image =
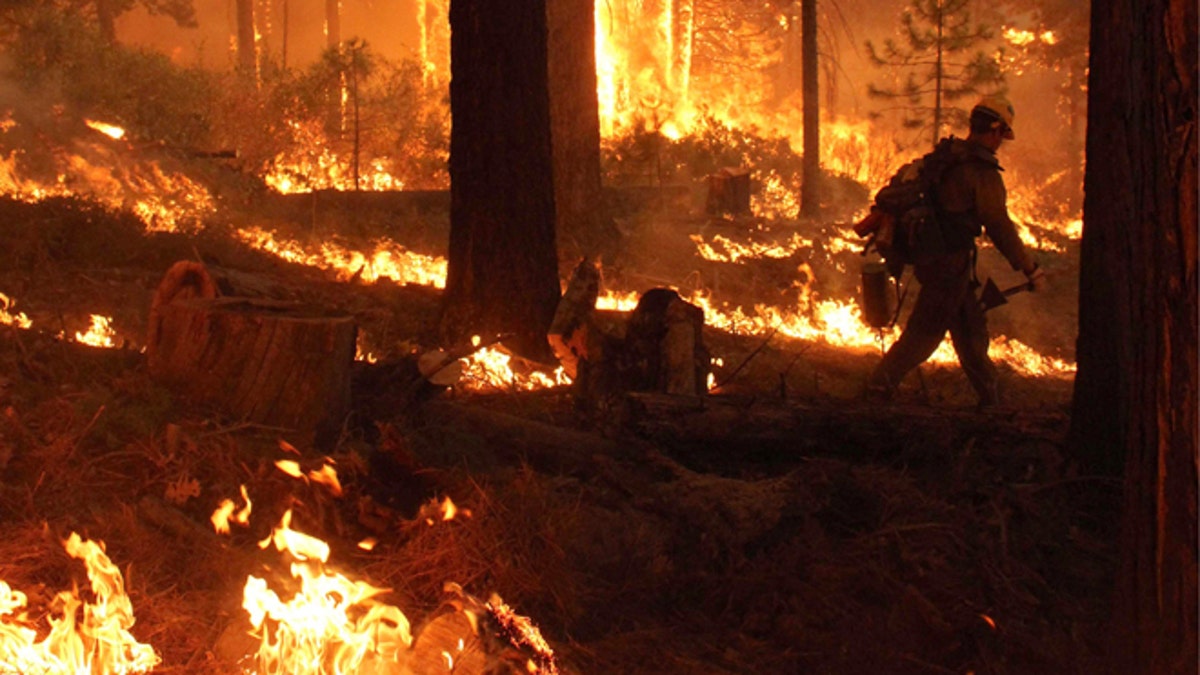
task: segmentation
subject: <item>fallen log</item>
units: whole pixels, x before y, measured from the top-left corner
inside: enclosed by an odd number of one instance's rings
[[[633,458],[647,451],[649,446],[634,439],[612,439],[596,433],[561,427],[483,408],[444,401],[431,401],[422,406],[420,420],[426,427],[438,427],[472,435],[487,441],[486,447],[502,459],[524,461],[543,471],[551,473],[587,473],[594,470],[596,457]]]
[[[844,458],[884,458],[900,456],[919,448],[923,452],[958,451],[972,436],[1013,443],[1060,442],[1065,429],[1065,416],[1060,413],[991,413],[901,404],[878,405],[860,401],[825,401],[807,402],[711,395],[701,398],[636,392],[626,395],[620,414],[622,432],[672,450],[682,456],[704,456],[785,461],[808,455],[838,456]]]

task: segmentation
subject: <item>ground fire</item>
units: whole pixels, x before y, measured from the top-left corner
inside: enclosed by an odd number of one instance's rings
[[[698,0],[554,0],[500,9],[472,0],[365,3],[214,2],[54,3],[1,8],[0,50],[12,66],[0,91],[0,559],[0,675],[177,673],[279,675],[838,672],[1094,672],[1103,662],[1117,566],[1122,483],[1085,472],[1069,451],[1083,263],[1090,3],[872,0],[745,3]],[[973,244],[971,292],[985,313],[1000,399],[980,406],[949,334],[886,401],[872,398],[869,377],[903,333],[921,288],[911,264],[894,277],[857,229],[894,173],[945,137],[966,138],[974,103],[1003,95],[1018,111],[998,158],[1016,237],[1049,282],[1035,293],[987,236]]]

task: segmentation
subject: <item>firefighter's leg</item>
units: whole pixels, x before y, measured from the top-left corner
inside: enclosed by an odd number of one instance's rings
[[[976,392],[981,406],[991,406],[998,404],[997,371],[995,366],[988,355],[989,339],[985,313],[972,293],[968,292],[959,304],[959,308],[950,328],[952,342],[962,368]]]
[[[936,349],[943,339],[955,314],[957,298],[960,294],[939,279],[920,288],[911,314],[900,337],[885,354],[869,380],[868,387],[877,390],[893,391],[908,372],[925,361]]]

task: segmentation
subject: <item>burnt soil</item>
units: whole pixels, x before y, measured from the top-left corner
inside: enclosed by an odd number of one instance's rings
[[[0,545],[0,579],[30,595],[32,626],[42,629],[50,597],[84,578],[60,543],[72,530],[101,541],[124,575],[137,620],[133,634],[159,651],[162,673],[235,673],[247,623],[240,596],[247,574],[282,569],[279,557],[256,546],[291,508],[295,527],[331,543],[331,567],[390,590],[384,599],[405,611],[416,629],[447,606],[446,581],[481,599],[495,593],[538,625],[567,673],[1089,673],[1100,651],[1116,560],[1115,534],[1119,483],[1077,473],[1065,451],[1071,379],[1026,377],[1003,367],[1004,406],[978,413],[958,368],[925,366],[891,404],[868,404],[858,393],[879,352],[847,350],[774,335],[738,336],[707,328],[706,345],[725,364],[715,373],[724,386],[701,402],[636,396],[599,423],[580,418],[568,388],[524,392],[453,387],[388,406],[384,390],[356,391],[359,410],[332,447],[317,450],[283,431],[224,418],[150,382],[140,350],[151,295],[173,261],[197,259],[282,280],[309,300],[355,315],[365,344],[386,359],[433,347],[438,291],[386,283],[339,282],[321,270],[288,263],[236,243],[232,229],[255,224],[307,242],[336,237],[350,244],[383,235],[429,253],[444,255],[445,212],[324,214],[301,224],[246,208],[227,209],[194,233],[146,234],[137,218],[68,198],[33,204],[0,199],[0,288],[34,327],[0,329],[0,508],[6,535]],[[698,259],[688,234],[720,232],[740,240],[822,232],[826,224],[712,220],[680,208],[622,212],[622,254],[606,268],[607,283],[626,290],[703,285],[733,303],[787,302],[807,261],[823,297],[852,297],[859,258],[807,249],[787,259],[718,264]],[[1042,353],[1071,357],[1078,245],[1067,242],[1067,253],[1043,256],[1056,286],[993,312],[993,333],[1018,337]],[[273,463],[288,456],[280,441],[296,445],[306,468],[333,457],[345,494],[286,476]],[[249,527],[221,537],[212,532],[208,515],[245,485],[255,504]],[[87,329],[92,313],[111,317],[119,345],[101,350],[61,338]],[[447,496],[466,514],[429,526],[430,504]],[[355,546],[367,536],[379,541],[371,552]],[[981,265],[999,268],[986,249]]]

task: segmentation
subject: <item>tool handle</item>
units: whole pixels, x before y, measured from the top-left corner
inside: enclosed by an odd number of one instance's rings
[[[1025,291],[1029,291],[1033,290],[1033,281],[1029,281],[1004,290],[1001,293],[1006,297],[1010,297],[1015,294]]]

